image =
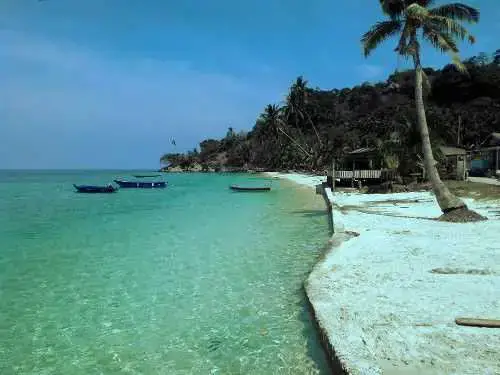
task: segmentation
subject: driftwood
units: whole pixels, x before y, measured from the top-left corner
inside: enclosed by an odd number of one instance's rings
[[[500,320],[490,319],[468,318],[456,318],[455,321],[457,325],[468,326],[477,327],[496,328],[500,328]]]

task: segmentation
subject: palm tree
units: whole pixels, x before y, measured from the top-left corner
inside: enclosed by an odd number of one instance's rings
[[[399,40],[395,52],[399,55],[412,60],[414,65],[416,78],[415,85],[415,94],[417,121],[421,138],[426,173],[429,178],[438,203],[442,211],[446,213],[456,209],[467,208],[464,202],[452,194],[440,178],[432,150],[425,110],[423,95],[423,84],[429,84],[421,64],[421,39],[429,42],[432,46],[441,51],[451,54],[453,63],[459,71],[466,72],[466,68],[459,59],[457,40],[474,43],[475,39],[461,23],[475,23],[479,21],[479,10],[460,3],[447,4],[432,8],[433,0],[379,0],[383,12],[389,19],[375,24],[361,39],[365,58],[382,43],[393,36],[397,36]]]
[[[309,157],[311,156],[310,153],[305,150],[303,146],[287,133],[284,129],[285,124],[282,118],[284,109],[275,104],[268,104],[259,119],[259,120],[268,127],[275,130],[278,134],[280,133],[284,135],[302,152]]]
[[[292,117],[296,126],[300,131],[299,125],[299,121],[309,123],[314,131],[320,146],[323,145],[318,131],[305,107],[307,100],[307,86],[308,82],[300,75],[291,86],[286,99],[286,103],[283,109],[288,122]]]

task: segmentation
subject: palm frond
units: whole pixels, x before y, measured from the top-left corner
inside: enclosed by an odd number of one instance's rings
[[[448,4],[437,7],[430,10],[430,14],[434,16],[440,16],[448,18],[453,20],[462,21],[470,23],[475,23],[479,22],[480,14],[479,10],[464,4],[458,3],[451,3],[453,4]]]
[[[365,58],[384,41],[388,39],[400,31],[402,26],[402,22],[398,20],[391,20],[389,21],[382,21],[377,23],[367,32],[362,36],[361,40],[363,47]]]
[[[438,30],[424,26],[423,31],[423,37],[437,49],[444,53],[452,52],[457,54],[459,51],[458,47],[453,37],[449,34],[445,32],[442,32]]]
[[[421,6],[427,8],[431,6],[435,3],[435,0],[416,0],[415,2]]]
[[[436,0],[379,0],[380,5],[382,10],[384,14],[388,15],[392,19],[400,19],[402,18],[409,3],[415,3],[425,8],[431,7]]]
[[[400,19],[404,13],[404,11],[406,6],[403,0],[379,0],[380,5],[383,13],[388,16],[392,19],[394,20],[396,19]]]
[[[456,67],[458,71],[464,74],[468,74],[468,71],[466,67],[462,62],[460,56],[457,54],[453,54],[452,57],[452,64]]]
[[[472,43],[475,41],[467,29],[458,22],[450,18],[445,17],[441,16],[431,16],[424,21],[427,25],[432,25],[432,28],[439,30],[448,34],[463,41],[467,40]]]
[[[407,20],[404,26],[397,46],[395,50],[397,52],[401,55],[404,56],[408,57],[408,50],[409,42],[411,35],[411,33],[416,30],[415,29],[413,23],[409,20]]]

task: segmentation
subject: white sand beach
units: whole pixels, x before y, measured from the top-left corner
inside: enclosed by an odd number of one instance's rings
[[[330,251],[316,266],[306,282],[306,290],[319,324],[328,338],[345,372],[351,374],[500,374],[500,329],[457,326],[456,317],[500,319],[500,202],[466,200],[470,207],[490,219],[485,222],[458,224],[430,220],[439,216],[440,211],[431,193],[376,194],[334,193],[333,198],[336,233],[346,230],[354,231],[360,234]],[[325,178],[300,175],[273,174],[312,188]]]
[[[326,176],[307,175],[303,174],[295,173],[291,173],[269,172],[264,172],[263,175],[272,178],[279,178],[288,180],[303,186],[314,188],[316,185],[320,184],[326,180]]]

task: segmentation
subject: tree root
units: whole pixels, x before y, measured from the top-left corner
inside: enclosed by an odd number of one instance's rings
[[[476,212],[469,209],[465,206],[449,210],[441,216],[439,217],[438,221],[458,223],[475,222],[488,220],[487,218],[481,215]]]

